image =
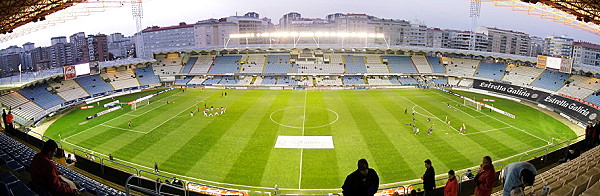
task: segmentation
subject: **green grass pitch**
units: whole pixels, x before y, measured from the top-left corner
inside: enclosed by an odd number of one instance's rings
[[[511,101],[488,96],[464,92],[458,93],[480,101],[484,98],[496,99],[494,106],[517,115],[516,120],[485,109],[477,111],[470,107],[457,105],[463,103],[462,99],[436,89],[336,90],[214,90],[189,89],[183,93],[178,89],[152,98],[150,104],[133,111],[128,106],[121,110],[87,121],[85,117],[105,109],[100,107],[83,110],[77,109],[56,120],[44,134],[60,141],[68,149],[76,148],[94,151],[98,156],[111,154],[118,160],[129,163],[141,169],[150,170],[156,161],[163,174],[204,183],[229,187],[240,185],[256,187],[272,187],[276,184],[281,188],[300,189],[333,189],[341,187],[346,175],[355,170],[357,159],[366,158],[379,175],[381,184],[418,179],[425,170],[422,160],[431,159],[437,174],[445,174],[450,169],[458,170],[478,166],[483,156],[488,155],[495,161],[512,157],[511,161],[518,160],[521,153],[545,146],[554,138],[563,140],[575,137],[574,132],[559,121],[533,108]],[[273,148],[279,135],[292,136],[333,136],[334,149],[289,149]],[[223,116],[206,117],[200,112],[195,112],[197,106],[204,107],[205,102],[207,106],[224,107],[228,110]],[[149,91],[117,98],[123,102],[129,101],[155,91]],[[415,118],[420,134],[415,135],[408,123],[412,123],[412,110],[416,111]],[[456,131],[464,123],[468,128],[464,135]],[[425,133],[431,126],[434,130],[430,136]],[[450,127],[443,122],[446,118],[451,122]],[[128,120],[134,125],[130,128],[127,124]],[[228,92],[224,98],[221,92]],[[166,104],[167,99],[173,103]]]

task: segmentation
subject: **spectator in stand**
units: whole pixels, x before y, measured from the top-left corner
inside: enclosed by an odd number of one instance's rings
[[[6,116],[6,122],[8,126],[7,130],[12,131],[10,132],[14,131],[14,116],[13,116],[11,111],[10,110]]]
[[[473,175],[472,170],[468,169],[467,172],[466,178],[467,177],[469,179],[474,179],[475,176]]]
[[[372,196],[377,192],[379,184],[379,178],[375,170],[368,167],[368,163],[366,159],[360,159],[358,162],[358,168],[353,172],[347,176],[344,183],[342,187],[343,191],[343,195],[348,196]]]
[[[592,138],[592,147],[596,146],[598,143],[599,139],[598,137],[600,133],[600,120],[597,120],[594,129],[593,128],[591,136]]]
[[[444,196],[458,196],[458,188],[457,190],[458,185],[455,174],[454,170],[449,170],[448,175],[448,179],[444,188]]]
[[[595,127],[593,126],[591,122],[590,121],[586,127],[585,132],[585,142],[586,147],[591,148],[592,146],[592,132]]]
[[[537,172],[536,168],[530,163],[526,162],[514,162],[516,163],[511,163],[506,166],[503,171],[503,182],[504,180],[503,195],[506,196],[524,194],[524,186],[533,186]]]
[[[481,166],[479,171],[475,177],[476,188],[475,189],[475,195],[478,196],[490,196],[497,179],[494,167],[492,163],[491,157],[487,156],[486,156],[484,157],[483,157]]]
[[[421,178],[423,180],[424,196],[432,196],[433,194],[433,190],[435,187],[435,173],[432,163],[429,159],[427,159],[423,162],[425,163],[426,170],[424,174]]]
[[[6,116],[7,116],[6,111],[5,109],[1,110],[3,111],[2,116],[2,122],[3,120],[5,131],[8,127]]]
[[[80,193],[74,183],[61,175],[52,159],[58,150],[58,144],[53,140],[49,140],[45,142],[41,152],[36,154],[33,158],[30,165],[31,175],[31,182],[40,187],[48,191],[53,195],[76,195]]]

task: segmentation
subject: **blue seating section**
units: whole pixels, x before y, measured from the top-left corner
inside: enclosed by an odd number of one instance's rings
[[[51,87],[46,83],[42,83],[44,84],[38,84],[34,86],[27,87],[23,89],[19,90],[19,93],[25,97],[31,100],[45,109],[48,109],[57,105],[61,105],[64,101],[62,98],[55,94],[50,93],[46,88]]]
[[[442,77],[444,78],[436,78],[431,80],[436,84],[441,84],[446,85],[448,84],[447,81],[446,77]]]
[[[288,76],[284,76],[280,77],[277,83],[277,84],[282,85],[298,85],[298,81]]]
[[[362,56],[343,55],[344,60],[345,58],[346,73],[367,73],[364,57]]]
[[[345,76],[342,78],[345,85],[363,85],[365,84],[363,78],[360,76]]]
[[[240,80],[235,78],[236,77],[230,76],[225,76],[221,79],[223,80],[220,80],[219,84],[231,85],[238,84]]]
[[[419,84],[417,80],[413,78],[400,78],[402,77],[398,78],[398,82],[399,80],[402,85],[417,85]]]
[[[290,69],[292,65],[288,63],[290,59],[290,55],[268,55],[267,58],[267,63],[265,67],[264,73],[286,73],[290,72]]]
[[[18,142],[2,133],[0,133],[0,146],[2,150],[0,150],[0,156],[2,159],[0,162],[6,159],[11,159],[8,161],[19,165],[19,168],[27,168],[36,152],[32,149],[23,144]],[[82,187],[83,187],[90,193],[96,195],[119,196],[125,196],[126,194],[122,192],[89,178],[74,171],[59,164],[56,164],[60,172],[67,178],[71,180],[80,182]],[[14,195],[36,195],[30,188],[11,174],[9,173],[0,174],[0,181],[8,187]],[[20,172],[24,169],[13,170],[16,172]]]
[[[190,73],[190,69],[191,70],[193,66],[196,62],[198,58],[199,57],[190,57],[190,58],[184,67],[182,73]]]
[[[549,90],[553,91],[557,91],[558,89],[564,85],[564,83],[569,76],[568,74],[563,73],[556,71],[546,70],[539,78],[532,83],[532,86]]]
[[[206,79],[203,83],[203,85],[211,85],[218,84],[219,82],[222,78],[222,76],[215,76],[217,77],[211,78]]]
[[[275,85],[277,80],[276,81],[276,77],[272,76],[266,76],[264,77],[263,78],[261,84],[266,85]]]
[[[504,71],[506,67],[506,64],[500,63],[491,63],[481,62],[480,66],[479,67],[475,76],[476,77],[486,78],[494,80],[500,80],[504,75]]]
[[[388,65],[389,68],[391,73],[418,73],[418,72],[412,61],[409,56],[382,56],[383,59],[387,59]]]
[[[109,84],[104,82],[99,76],[100,75],[90,75],[92,76],[88,76],[77,78],[75,78],[75,81],[79,83],[90,95],[93,95],[106,92],[113,91],[113,89]]]
[[[237,55],[235,56],[217,56],[215,60],[214,65],[210,68],[209,73],[238,73],[239,67],[240,67],[239,62],[241,56]]]
[[[175,81],[175,85],[185,85],[192,80],[194,76],[185,76],[184,78],[180,79],[176,79]]]
[[[159,76],[156,75],[151,67],[148,67],[144,68],[140,68],[134,69],[136,76],[142,86],[160,84],[160,81]]]
[[[591,95],[587,98],[584,100],[587,101],[595,105],[600,106],[600,95],[598,95],[598,96],[593,94]]]
[[[390,76],[389,80],[391,83],[392,84],[397,85],[401,85],[400,80],[399,82],[398,77],[394,76]]]
[[[428,55],[427,59],[433,70],[433,74],[434,73],[444,74],[445,73],[445,69],[440,63],[440,59],[437,57],[429,57]]]

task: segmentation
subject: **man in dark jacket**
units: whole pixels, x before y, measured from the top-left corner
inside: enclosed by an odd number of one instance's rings
[[[377,192],[379,183],[379,178],[376,172],[372,169],[368,167],[368,163],[366,159],[360,159],[358,162],[358,169],[347,176],[347,177],[342,187],[344,196],[372,196]]]
[[[425,163],[426,171],[422,177],[420,178],[423,180],[424,196],[429,196],[433,195],[433,190],[435,187],[435,172],[431,162],[429,159],[427,159],[423,162]]]

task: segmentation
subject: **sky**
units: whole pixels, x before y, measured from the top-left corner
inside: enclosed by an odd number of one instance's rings
[[[470,0],[462,0],[363,0],[306,0],[300,1],[278,0],[171,0],[145,0],[143,7],[144,11],[143,26],[168,26],[175,25],[181,22],[191,23],[210,18],[219,18],[236,15],[242,15],[251,11],[259,13],[261,17],[269,17],[275,25],[283,15],[290,12],[297,12],[306,18],[323,18],[330,13],[363,13],[381,18],[391,19],[416,20],[422,21],[429,27],[435,27],[445,29],[470,30],[472,21],[469,17]],[[133,35],[136,30],[135,21],[132,15],[130,5],[79,18],[4,42],[0,43],[0,49],[13,45],[20,46],[27,42],[33,42],[37,46],[50,46],[50,37],[61,36],[69,36],[77,32],[84,32],[89,35],[99,33],[108,34],[119,32],[127,36]],[[482,4],[478,25],[523,32],[532,36],[545,37],[551,35],[565,35],[575,39],[600,44],[600,36],[564,25],[502,8]]]

